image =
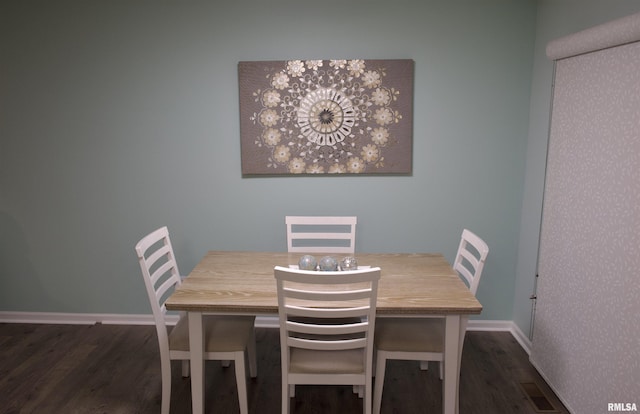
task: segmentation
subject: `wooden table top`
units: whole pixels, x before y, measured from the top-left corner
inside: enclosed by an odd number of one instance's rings
[[[301,253],[218,251],[209,251],[167,301],[166,308],[170,310],[231,313],[274,314],[278,312],[276,287],[273,266],[286,266],[298,263]],[[483,307],[473,295],[441,254],[376,254],[356,253],[358,264],[382,268],[378,291],[377,314],[480,314]],[[322,254],[313,254],[319,259]],[[340,259],[341,255],[332,255]]]

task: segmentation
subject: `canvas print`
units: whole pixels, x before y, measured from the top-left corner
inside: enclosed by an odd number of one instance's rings
[[[242,175],[351,174],[410,174],[412,166],[412,146],[413,60],[368,60],[354,59],[350,60],[305,60],[240,62],[238,66],[240,97],[240,119]]]

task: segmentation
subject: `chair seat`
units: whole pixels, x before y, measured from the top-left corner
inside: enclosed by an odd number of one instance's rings
[[[291,348],[289,368],[291,373],[303,374],[307,373],[320,374],[361,374],[365,371],[364,358],[364,353],[361,349],[338,351],[326,351],[310,350],[298,348]]]
[[[443,341],[445,329],[444,322],[444,318],[377,318],[374,338],[376,349],[384,351],[397,352],[418,352],[443,353]]]
[[[205,315],[203,318],[203,330],[205,337],[205,352],[233,352],[244,349],[249,342],[254,328],[254,323],[255,317],[251,316],[223,316]],[[181,351],[189,351],[188,319],[183,316],[169,334],[169,349]]]

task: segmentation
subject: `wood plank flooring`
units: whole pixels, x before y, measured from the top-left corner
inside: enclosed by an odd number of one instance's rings
[[[0,414],[34,413],[43,414],[107,414],[160,413],[161,383],[159,357],[155,328],[150,326],[76,325],[0,324]],[[536,382],[561,414],[567,412],[530,364],[527,355],[509,332],[469,332],[465,338],[460,385],[460,413],[465,414],[537,414],[521,388],[519,382]],[[420,371],[417,362],[391,360],[388,364],[381,413],[440,413],[442,387],[437,375],[437,366],[433,363],[428,371]],[[257,331],[258,351],[258,379],[248,379],[249,408],[251,413],[280,413],[280,360],[278,330],[261,328]],[[351,387],[318,386],[298,386],[290,412],[297,414],[334,413],[362,413],[362,400],[352,393]],[[206,364],[206,413],[239,413],[233,367],[225,368],[212,360]],[[181,377],[179,362],[173,362],[171,413],[190,413],[190,381]]]

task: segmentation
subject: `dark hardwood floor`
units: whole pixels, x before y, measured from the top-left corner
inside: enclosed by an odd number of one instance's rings
[[[159,413],[161,388],[159,357],[155,328],[149,326],[77,325],[0,324],[0,413],[77,414],[103,413],[107,414]],[[460,412],[484,414],[535,414],[536,410],[521,388],[520,382],[534,382],[543,390],[560,413],[567,413],[529,362],[526,354],[509,332],[469,332],[465,339],[460,384]],[[428,371],[420,371],[417,362],[389,361],[382,403],[382,413],[440,413],[442,387],[437,375],[437,366],[433,363]],[[279,339],[277,329],[257,329],[258,353],[258,379],[248,379],[249,408],[251,413],[280,413],[280,370]],[[291,413],[301,414],[322,413],[362,413],[362,400],[352,393],[351,387],[318,386],[298,386]],[[219,363],[211,361],[206,364],[206,412],[226,414],[239,412],[233,367],[223,369]],[[171,413],[188,413],[190,409],[190,381],[181,377],[179,362],[173,362]]]

